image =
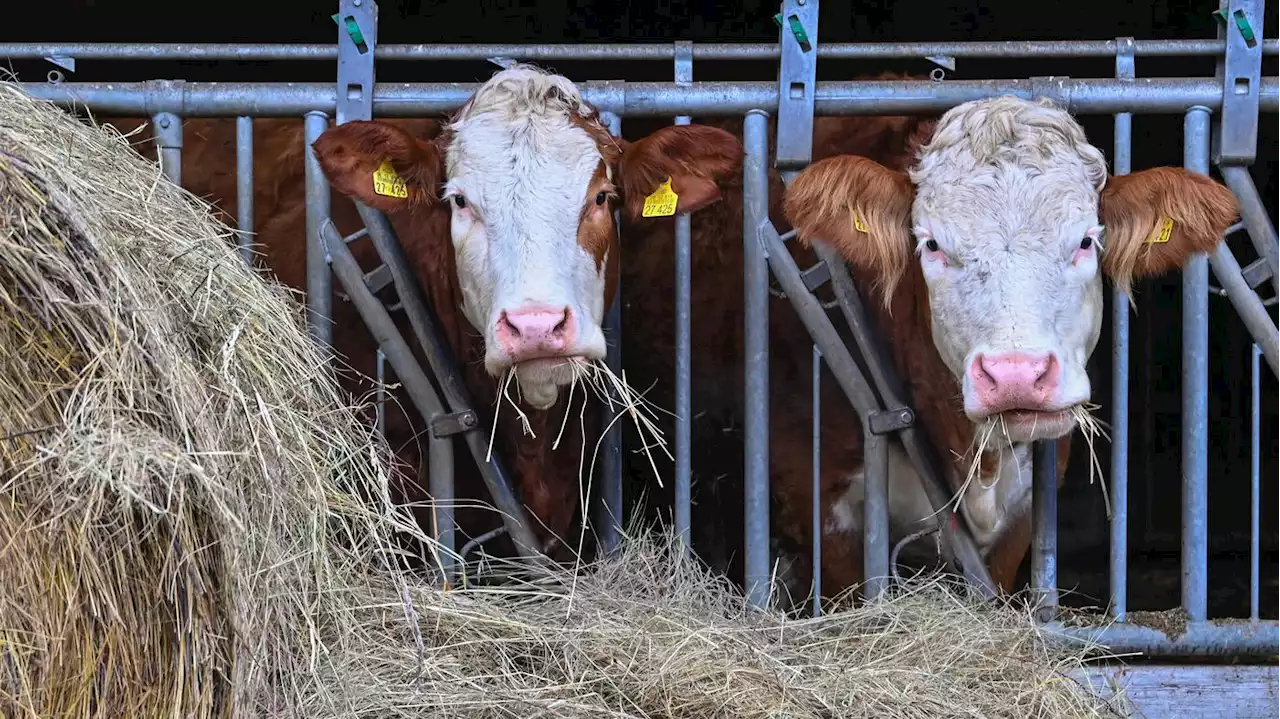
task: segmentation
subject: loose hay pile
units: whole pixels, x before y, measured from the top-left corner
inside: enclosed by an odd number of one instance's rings
[[[736,592],[692,563],[673,559],[662,541],[639,539],[583,577],[553,576],[503,589],[443,591],[388,568],[392,533],[410,531],[385,505],[386,450],[363,428],[305,333],[299,305],[285,290],[245,269],[203,203],[169,184],[122,140],[0,83],[0,550],[0,713],[5,716],[204,717],[216,716],[505,717],[1057,717],[1096,716],[1098,709],[1063,673],[1083,657],[1044,644],[1023,613],[988,607],[935,583],[880,604],[799,622],[747,611]]]

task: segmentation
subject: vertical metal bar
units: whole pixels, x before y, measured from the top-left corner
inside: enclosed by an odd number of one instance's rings
[[[249,116],[237,117],[236,126],[237,198],[237,239],[241,256],[246,263],[252,265],[253,259],[254,203],[254,189],[253,118]]]
[[[815,617],[821,615],[822,577],[822,549],[823,525],[821,515],[821,378],[822,353],[816,343],[813,347],[812,360],[812,503],[812,570],[813,613]]]
[[[1056,482],[1056,441],[1039,441],[1034,444],[1033,461],[1033,522],[1032,587],[1039,601],[1037,613],[1042,621],[1049,621],[1054,617],[1059,600],[1057,582],[1057,506],[1058,498]]]
[[[1183,333],[1182,440],[1182,592],[1183,608],[1191,622],[1201,622],[1207,618],[1207,441],[1208,343],[1208,259],[1206,254],[1197,254],[1188,259],[1183,271],[1182,288]],[[1209,168],[1210,134],[1210,109],[1196,105],[1187,111],[1184,122],[1184,166],[1191,172],[1207,175]]]
[[[878,598],[887,587],[889,546],[888,477],[888,438],[883,435],[874,434],[864,422],[864,503],[863,561],[864,571],[864,597],[868,599]]]
[[[1118,288],[1112,291],[1113,351],[1111,494],[1112,510],[1110,542],[1110,600],[1112,616],[1118,621],[1124,621],[1127,613],[1127,572],[1129,421],[1130,359],[1130,297]],[[1114,120],[1115,134],[1114,142],[1113,175],[1122,176],[1131,173],[1132,143],[1132,113],[1117,113]],[[1135,77],[1134,41],[1132,37],[1117,37],[1116,77],[1131,80]]]
[[[1254,343],[1251,354],[1251,378],[1250,447],[1251,517],[1250,572],[1250,618],[1255,621],[1259,619],[1260,571],[1260,364],[1261,348]]]
[[[690,552],[691,502],[691,350],[691,216],[685,212],[675,217],[675,352],[675,439],[674,524],[679,544],[686,553]],[[675,53],[675,81],[677,85],[689,85],[693,79],[691,41],[676,42]],[[687,125],[692,121],[688,115],[681,115],[674,119],[674,125]]]
[[[602,427],[608,427],[603,439],[602,480],[600,503],[597,514],[597,530],[601,553],[611,553],[619,546],[623,517],[622,494],[622,460],[623,442],[620,422],[612,422],[616,409],[606,406],[601,414]],[[621,310],[622,283],[619,277],[616,290],[604,319],[603,329],[607,342],[606,363],[615,374],[622,375],[621,350],[622,339]],[[604,118],[611,133],[615,136],[621,135],[621,118],[611,113]],[[619,214],[615,211],[615,227],[619,226]]]
[[[162,112],[154,115],[152,119],[152,131],[156,141],[161,170],[169,181],[178,186],[182,186],[182,159],[183,137],[182,121],[180,117],[168,112]]]
[[[306,258],[307,278],[306,295],[308,323],[314,340],[327,348],[332,344],[332,279],[320,230],[324,220],[330,217],[330,193],[329,184],[320,167],[312,145],[327,128],[329,119],[323,112],[313,111],[307,113],[304,117],[306,226]]]
[[[745,449],[744,486],[745,580],[749,601],[757,607],[766,607],[770,596],[769,495],[769,345],[768,263],[758,232],[761,225],[768,221],[768,114],[760,109],[746,113],[744,121],[744,180],[743,184],[744,214],[744,325],[745,408],[744,427]]]
[[[431,498],[435,526],[433,531],[439,549],[434,551],[446,583],[452,583],[456,570],[455,551],[456,545],[454,459],[453,443],[450,437],[437,437],[429,430],[430,438],[428,444],[428,485]]]

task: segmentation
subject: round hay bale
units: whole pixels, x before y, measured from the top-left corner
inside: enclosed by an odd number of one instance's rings
[[[136,154],[119,134],[91,126],[7,83],[0,85],[0,479],[0,712],[5,716],[215,717],[287,711],[348,609],[334,598],[335,586],[350,587],[389,530],[353,499],[385,487],[386,453],[357,421],[319,349],[308,339],[300,304],[280,285],[267,281],[237,258],[226,227],[213,219],[207,204],[165,181],[157,166]]]
[[[1048,643],[1025,611],[984,602],[939,580],[897,590],[884,600],[798,621],[749,607],[738,590],[673,548],[672,539],[633,532],[620,553],[582,571],[524,567],[522,579],[506,586],[443,591],[393,566],[393,533],[418,531],[386,499],[388,451],[360,421],[304,327],[302,307],[285,289],[245,266],[206,204],[170,184],[122,139],[0,83],[0,538],[0,713],[7,717],[727,717],[1098,717],[1106,709],[1066,676],[1090,651]]]

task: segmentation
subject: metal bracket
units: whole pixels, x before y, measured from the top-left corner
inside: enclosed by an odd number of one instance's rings
[[[867,416],[869,432],[876,435],[884,435],[894,433],[914,426],[915,414],[910,408],[904,407],[897,409],[871,412]]]
[[[818,19],[818,0],[784,0],[780,20],[779,104],[777,113],[776,134],[775,167],[782,172],[797,172],[807,166],[812,159],[813,128],[816,82]]]
[[[1029,78],[1031,87],[1031,99],[1036,100],[1042,98],[1050,99],[1055,105],[1068,112],[1072,112],[1072,97],[1069,82],[1070,76],[1037,76]]]
[[[1122,80],[1132,80],[1136,78],[1135,48],[1136,44],[1133,37],[1116,37],[1116,78]]]
[[[333,16],[339,28],[338,47],[336,111],[336,124],[340,125],[353,120],[371,120],[373,107],[374,69],[374,52],[377,42],[377,22],[378,8],[376,0],[339,0],[339,14]]]
[[[1220,165],[1252,165],[1256,157],[1261,78],[1262,44],[1254,34],[1261,29],[1263,1],[1259,0],[1220,0],[1219,10],[1213,14],[1219,20],[1217,38],[1226,40],[1224,57],[1218,62],[1216,74],[1223,82],[1223,101],[1218,120],[1220,130],[1214,139],[1213,148],[1214,163]]]
[[[48,62],[69,72],[75,73],[75,58],[70,56],[60,55],[55,55],[42,58]]]
[[[438,415],[430,420],[429,425],[433,437],[442,439],[466,432],[473,431],[479,427],[478,416],[470,409],[456,412]]]
[[[829,266],[824,262],[819,262],[809,268],[801,272],[801,277],[804,282],[805,287],[812,293],[829,281],[831,277]]]

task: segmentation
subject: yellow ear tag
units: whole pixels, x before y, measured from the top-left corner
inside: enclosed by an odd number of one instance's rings
[[[405,182],[396,172],[387,159],[373,172],[373,182],[375,194],[392,197],[408,198],[407,186]]]
[[[859,213],[854,210],[852,214],[853,218],[854,227],[856,231],[869,234],[869,230]]]
[[[1171,218],[1164,217],[1157,227],[1147,239],[1145,243],[1167,243],[1170,239],[1171,234],[1174,224]]]
[[[671,180],[669,176],[656,190],[645,199],[642,215],[644,217],[654,217],[671,216],[675,214],[678,201],[678,196],[671,187]]]

